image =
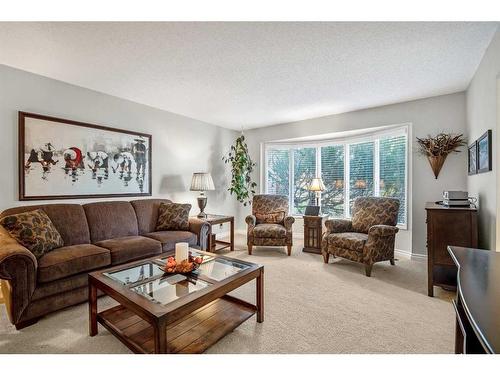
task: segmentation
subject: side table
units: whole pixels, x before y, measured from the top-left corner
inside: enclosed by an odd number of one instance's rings
[[[304,225],[304,245],[303,252],[313,253],[317,254],[321,254],[322,230],[322,223],[324,216],[309,216],[303,215]]]
[[[230,248],[230,251],[234,251],[234,216],[219,215],[207,214],[206,218],[201,218],[210,224],[210,230],[208,234],[208,251],[215,252],[223,249]],[[216,234],[212,233],[212,227],[219,224],[223,224],[228,222],[230,225],[230,242],[220,240],[216,238]],[[217,245],[223,245],[218,247]]]

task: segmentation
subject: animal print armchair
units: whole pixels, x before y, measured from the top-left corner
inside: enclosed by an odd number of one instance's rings
[[[292,249],[292,226],[295,220],[294,218],[288,215],[288,197],[281,195],[255,195],[253,199],[252,210],[252,215],[246,216],[247,230],[247,242],[249,255],[251,255],[253,246],[286,246],[289,257]]]
[[[395,236],[398,231],[396,227],[399,207],[399,200],[394,198],[372,197],[359,197],[354,201],[352,220],[339,219],[327,220],[325,224],[327,230],[323,237],[322,244],[322,253],[325,263],[328,263],[330,255],[337,256],[364,264],[366,276],[370,277],[373,264],[377,262],[388,261],[394,266],[394,250]]]

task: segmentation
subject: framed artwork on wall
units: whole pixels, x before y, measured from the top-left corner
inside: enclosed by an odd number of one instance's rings
[[[19,200],[36,200],[142,196],[150,196],[152,192],[152,136],[147,134],[24,112],[18,112],[19,148]]]
[[[470,175],[477,174],[477,142],[473,142],[472,144],[468,146],[468,174]]]
[[[485,133],[476,141],[477,145],[477,173],[487,172],[492,170],[492,132],[493,131],[489,130]]]

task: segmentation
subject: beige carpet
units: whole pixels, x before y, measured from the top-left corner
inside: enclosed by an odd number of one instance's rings
[[[244,237],[237,236],[237,249],[231,256],[263,264],[265,268],[265,322],[259,325],[253,317],[209,349],[207,353],[452,353],[454,346],[454,313],[450,301],[453,295],[436,288],[437,297],[431,298],[426,296],[426,263],[400,257],[395,266],[390,266],[388,262],[374,265],[371,278],[365,277],[363,266],[344,260],[336,259],[326,266],[319,255],[301,253],[301,243],[297,243],[291,257],[287,257],[283,248],[255,248],[253,256],[248,256],[243,245]],[[87,335],[88,314],[87,305],[83,304],[49,315],[35,325],[18,332],[9,324],[3,304],[0,308],[0,353],[129,353],[129,350],[103,328],[99,326],[99,335],[93,338]],[[255,284],[251,283],[235,291],[235,295],[255,301]],[[99,301],[100,306],[109,305],[114,301],[102,297]]]

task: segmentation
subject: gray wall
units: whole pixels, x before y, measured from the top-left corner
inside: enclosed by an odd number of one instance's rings
[[[409,180],[411,201],[409,213],[409,226],[408,231],[400,231],[396,245],[398,249],[405,251],[411,251],[415,254],[426,254],[426,233],[424,203],[428,201],[435,201],[441,198],[443,189],[465,189],[467,184],[466,161],[466,152],[450,156],[446,161],[438,179],[435,179],[426,159],[416,154],[415,136],[421,137],[441,131],[459,133],[465,133],[465,93],[458,93],[352,112],[251,130],[246,132],[250,153],[255,160],[260,161],[260,143],[266,141],[277,140],[329,133],[406,123],[412,123],[412,137],[413,149],[411,158],[413,161]],[[259,180],[260,169],[256,171],[255,179]],[[249,211],[245,210],[244,215]]]
[[[58,117],[148,133],[153,135],[153,197],[166,197],[178,202],[190,202],[193,206],[191,213],[195,215],[198,211],[196,200],[197,193],[189,191],[192,173],[198,171],[211,171],[217,191],[208,192],[208,201],[207,212],[233,214],[238,212],[238,207],[234,198],[229,196],[226,190],[230,178],[221,159],[236,136],[237,132],[125,100],[8,67],[0,65],[0,161],[2,159],[0,177],[0,210],[17,205],[33,203],[18,201],[17,164],[17,111],[26,111]],[[87,202],[82,200],[66,200],[65,202]]]
[[[496,194],[497,174],[498,164],[496,164],[498,146],[497,139],[497,78],[500,71],[500,31],[497,31],[492,40],[466,92],[467,119],[466,123],[467,135],[470,141],[475,140],[489,129],[493,129],[493,171],[467,177],[467,185],[469,193],[479,197],[479,248],[495,249],[497,200]]]

